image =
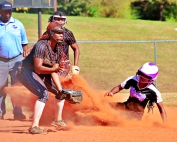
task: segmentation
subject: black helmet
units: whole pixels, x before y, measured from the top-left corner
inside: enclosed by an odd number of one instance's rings
[[[56,20],[54,20],[55,16],[57,18],[61,18],[65,19],[65,21],[63,27],[64,27],[67,22],[66,18],[66,14],[65,13],[60,11],[56,11],[56,13],[55,11],[51,17],[50,15],[48,22],[52,22]]]

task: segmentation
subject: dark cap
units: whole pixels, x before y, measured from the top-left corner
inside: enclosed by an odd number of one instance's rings
[[[12,10],[12,4],[11,3],[7,1],[2,1],[4,2],[0,3],[0,10]]]

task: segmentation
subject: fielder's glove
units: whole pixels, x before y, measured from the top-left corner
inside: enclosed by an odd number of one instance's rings
[[[80,70],[81,69],[77,66],[72,66],[72,73],[75,74],[79,74]]]
[[[59,93],[54,97],[57,99],[61,100],[65,99],[67,101],[72,104],[81,103],[82,101],[82,92],[80,91],[75,91],[66,89],[62,89],[62,91],[61,92],[57,92]]]

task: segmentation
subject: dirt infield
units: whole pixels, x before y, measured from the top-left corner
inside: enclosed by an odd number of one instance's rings
[[[151,141],[156,142],[174,142],[176,141],[177,129],[175,128],[166,128],[156,125],[158,126],[151,126],[147,127],[139,126],[132,126],[126,127],[118,126],[114,127],[106,126],[94,126],[74,125],[74,124],[69,127],[69,129],[63,130],[57,130],[54,128],[49,126],[43,127],[48,129],[48,134],[33,135],[29,134],[27,130],[30,125],[31,122],[27,121],[13,121],[7,118],[6,120],[1,120],[0,123],[0,129],[1,141],[6,142],[39,142],[37,141],[46,142],[59,142],[57,141],[66,142],[71,142],[69,141],[76,142],[111,142],[109,141],[116,142],[147,142]]]
[[[174,121],[175,122],[173,126],[163,126],[155,120],[147,121],[144,120],[142,123],[137,125],[134,123],[129,122],[130,125],[126,124],[126,122],[121,122],[121,124],[116,126],[110,126],[88,125],[82,125],[74,124],[71,122],[69,122],[67,128],[59,130],[58,130],[54,127],[52,127],[48,125],[43,126],[43,128],[48,129],[48,134],[32,135],[28,133],[28,128],[29,128],[31,124],[30,120],[22,121],[14,121],[11,114],[6,114],[5,116],[5,120],[0,120],[0,130],[1,140],[4,142],[35,142],[40,141],[47,142],[51,141],[58,142],[56,141],[67,142],[71,141],[74,142],[111,142],[109,141],[116,142],[143,142],[141,141],[147,142],[151,141],[156,142],[168,142],[166,141],[175,142],[176,140],[177,130],[176,126],[176,122]]]
[[[127,96],[123,94],[118,94],[112,98],[108,97],[104,97],[105,91],[101,91],[93,90],[82,77],[78,76],[73,76],[72,80],[62,82],[64,86],[71,89],[78,90],[82,90],[84,97],[82,103],[74,105],[67,102],[65,104],[63,115],[64,120],[69,124],[64,128],[58,129],[50,125],[55,113],[54,104],[53,106],[55,100],[53,94],[50,94],[49,100],[46,104],[44,112],[40,122],[41,127],[47,130],[47,134],[33,135],[28,133],[28,129],[31,125],[31,121],[29,118],[32,113],[33,108],[36,96],[30,93],[25,87],[21,86],[15,86],[6,88],[5,91],[10,94],[12,99],[19,105],[24,106],[29,109],[24,112],[28,118],[24,121],[14,121],[12,113],[6,113],[4,120],[0,120],[0,131],[1,141],[6,142],[35,142],[39,141],[44,142],[54,141],[69,142],[69,141],[76,142],[123,142],[127,141],[130,142],[143,142],[141,141],[147,142],[151,141],[156,142],[168,142],[166,141],[174,142],[176,141],[177,129],[176,113],[177,109],[176,107],[165,107],[167,113],[168,121],[167,125],[163,125],[160,115],[156,106],[154,109],[154,112],[147,113],[147,109],[141,122],[137,122],[136,120],[128,120],[123,117],[120,112],[116,111],[109,107],[108,102],[122,101],[126,99]]]

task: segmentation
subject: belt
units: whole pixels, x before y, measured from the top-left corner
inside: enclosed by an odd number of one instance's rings
[[[1,57],[0,58],[1,61],[5,61],[6,62],[11,60],[23,54],[20,54],[11,58],[7,58]]]

